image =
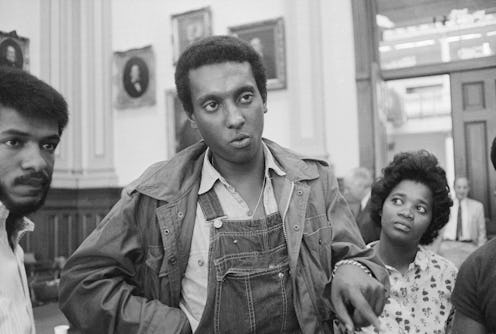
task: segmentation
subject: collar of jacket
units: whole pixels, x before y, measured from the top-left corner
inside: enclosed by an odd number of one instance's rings
[[[187,193],[195,183],[199,182],[204,155],[207,147],[203,140],[178,153],[171,160],[158,162],[149,167],[139,178],[131,183],[126,187],[126,191],[130,193],[137,191],[143,194],[162,201],[171,202]],[[274,142],[264,138],[263,140],[273,154],[276,162],[287,174],[288,179],[293,182],[316,179],[319,175],[316,164],[311,164],[307,163],[308,160],[317,161],[325,166],[329,165],[326,161],[300,155],[282,147]]]

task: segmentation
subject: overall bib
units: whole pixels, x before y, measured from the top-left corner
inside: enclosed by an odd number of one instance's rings
[[[215,191],[213,189],[199,196],[199,203],[207,222],[211,223],[208,275],[208,288],[206,305],[196,333],[301,333],[293,305],[292,281],[289,272],[289,262],[281,215],[277,212],[269,215],[264,218],[255,220],[227,220]]]

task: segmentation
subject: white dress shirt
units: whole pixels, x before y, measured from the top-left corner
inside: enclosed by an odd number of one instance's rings
[[[19,241],[25,232],[34,230],[34,224],[26,218],[23,218],[20,228],[13,233],[13,241],[14,249],[10,247],[6,229],[6,222],[9,212],[5,206],[0,202],[0,264],[1,268],[0,281],[0,334],[35,334],[35,329],[32,308],[24,265],[24,253],[19,243]]]

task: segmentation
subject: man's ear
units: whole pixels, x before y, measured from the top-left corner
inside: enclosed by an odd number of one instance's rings
[[[188,112],[187,116],[188,114],[188,119],[191,125],[191,127],[196,129],[198,128],[196,122],[195,117],[193,113],[189,114]]]

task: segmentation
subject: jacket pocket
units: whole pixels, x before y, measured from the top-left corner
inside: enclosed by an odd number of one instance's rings
[[[162,246],[148,246],[148,248],[145,262],[148,267],[155,273],[160,277],[167,275],[167,269],[166,262],[164,262],[164,250]]]
[[[303,240],[304,242],[310,250],[318,252],[324,247],[330,246],[332,239],[332,226],[328,224],[326,215],[319,215],[305,220],[305,224],[303,236]]]

